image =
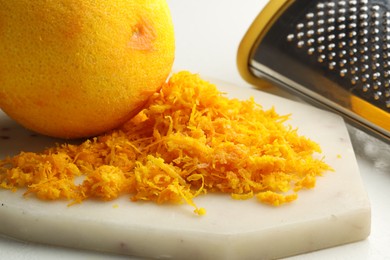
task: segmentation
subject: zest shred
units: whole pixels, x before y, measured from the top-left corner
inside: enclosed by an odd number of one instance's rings
[[[78,203],[89,198],[96,198],[107,201],[112,200],[123,194],[132,194],[131,201],[154,201],[158,203],[187,203],[195,208],[194,213],[201,215],[205,214],[205,209],[197,207],[193,200],[198,195],[210,192],[230,193],[233,199],[248,199],[255,196],[259,201],[276,206],[297,199],[297,192],[303,188],[314,188],[317,176],[332,168],[322,160],[314,158],[314,153],[322,153],[319,145],[303,136],[299,136],[296,129],[284,124],[290,116],[278,115],[274,109],[265,110],[252,99],[242,101],[227,98],[212,84],[189,72],[183,71],[173,75],[160,91],[153,96],[141,112],[121,127],[103,135],[85,141],[79,145],[64,144],[49,148],[40,153],[24,152],[0,161],[0,187],[14,191],[20,188],[27,188],[25,195],[34,194],[40,199],[47,200],[66,199]],[[79,178],[83,179],[77,184]]]

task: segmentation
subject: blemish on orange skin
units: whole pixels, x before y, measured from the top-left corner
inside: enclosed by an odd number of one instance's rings
[[[80,19],[78,20],[70,20],[65,22],[64,24],[67,25],[63,28],[62,33],[62,34],[65,38],[66,39],[73,39],[78,37],[82,32],[82,24],[80,20]]]
[[[156,37],[156,33],[154,27],[148,22],[142,19],[135,27],[133,30],[133,33],[130,40],[129,45],[131,48],[142,51],[152,51],[153,49],[153,42],[155,41]]]
[[[47,102],[45,100],[41,99],[39,100],[37,100],[33,103],[38,107],[46,107],[47,106]]]

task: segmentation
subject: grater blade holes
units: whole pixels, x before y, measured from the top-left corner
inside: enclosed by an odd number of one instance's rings
[[[337,75],[345,88],[366,100],[374,103],[381,108],[389,111],[390,97],[390,6],[374,3],[368,0],[348,0],[338,1],[327,0],[314,3],[312,10],[304,14],[300,21],[293,26],[293,30],[287,36],[287,41],[300,50],[299,54],[307,56],[324,71],[333,77]]]

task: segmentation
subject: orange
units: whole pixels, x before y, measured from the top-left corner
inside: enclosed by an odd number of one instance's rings
[[[27,128],[46,135],[64,138],[74,138],[94,136],[119,126],[138,112],[150,96],[157,91],[166,80],[171,70],[174,59],[175,48],[173,24],[168,6],[165,0],[52,0],[41,1],[21,0],[0,0],[0,108],[11,117]]]

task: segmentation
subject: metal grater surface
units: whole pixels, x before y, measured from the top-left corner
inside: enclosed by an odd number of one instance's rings
[[[292,32],[288,33],[286,39],[288,43],[295,45],[299,53],[310,59],[314,57],[318,65],[329,74],[338,75],[339,79],[346,84],[340,84],[347,90],[378,107],[390,113],[390,14],[389,3],[385,1],[350,0],[348,1],[329,1],[317,2],[310,11],[305,11],[301,20],[292,25]]]

